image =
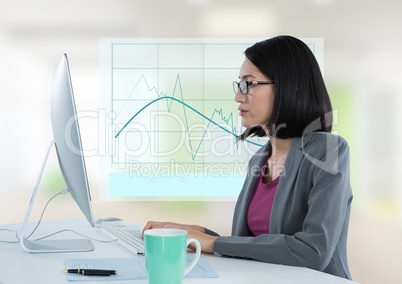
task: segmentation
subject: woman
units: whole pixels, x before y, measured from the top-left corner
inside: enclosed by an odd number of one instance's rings
[[[187,230],[190,237],[197,238],[200,242],[204,252],[236,257],[247,258],[271,263],[307,267],[350,279],[346,250],[349,219],[352,196],[349,180],[349,152],[347,142],[338,136],[330,134],[332,126],[332,107],[317,61],[307,45],[295,38],[288,36],[279,36],[255,44],[245,51],[245,59],[240,70],[239,82],[234,82],[235,99],[239,106],[239,114],[246,131],[238,139],[243,140],[250,136],[269,136],[269,141],[250,160],[246,179],[236,204],[232,228],[232,236],[221,236],[210,230],[197,225],[188,225],[166,222],[148,222],[144,230],[163,227],[175,227]]]

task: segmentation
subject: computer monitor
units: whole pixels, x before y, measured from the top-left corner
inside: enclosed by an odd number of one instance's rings
[[[28,209],[25,216],[21,232],[21,245],[24,250],[31,252],[57,252],[80,251],[89,251],[94,249],[91,241],[86,239],[64,240],[48,240],[32,241],[25,237],[25,232],[30,215],[50,150],[54,144],[56,151],[60,168],[67,188],[61,193],[70,193],[76,203],[84,215],[91,226],[95,227],[95,222],[92,211],[90,194],[81,140],[80,133],[71,80],[67,55],[64,54],[56,68],[54,74],[52,89],[51,104],[51,118],[54,140],[51,142],[41,168]]]

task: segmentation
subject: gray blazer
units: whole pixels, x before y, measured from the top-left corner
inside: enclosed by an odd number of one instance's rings
[[[349,179],[349,149],[346,141],[338,136],[326,133],[311,133],[303,137],[294,139],[290,148],[278,186],[272,209],[269,229],[270,233],[256,237],[252,237],[247,227],[247,209],[262,166],[266,160],[271,148],[269,142],[252,157],[249,163],[247,176],[235,207],[232,229],[232,237],[219,237],[214,244],[214,251],[220,255],[252,259],[271,263],[307,267],[345,278],[351,278],[348,266],[347,255],[347,237],[352,195]],[[207,230],[210,234],[214,232]]]

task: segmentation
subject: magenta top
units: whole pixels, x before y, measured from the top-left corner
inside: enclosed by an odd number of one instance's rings
[[[254,236],[258,236],[262,234],[269,234],[269,226],[272,206],[274,201],[275,196],[280,177],[280,176],[265,185],[262,181],[263,172],[265,172],[266,164],[264,165],[261,171],[261,174],[259,178],[248,208],[247,217],[247,222],[250,233]]]

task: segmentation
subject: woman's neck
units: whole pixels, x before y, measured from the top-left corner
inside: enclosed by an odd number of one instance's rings
[[[272,147],[272,151],[267,163],[266,171],[263,174],[263,180],[262,178],[263,183],[267,183],[275,179],[282,174],[285,169],[284,167],[287,156],[293,139],[292,138],[286,139],[279,139],[275,137],[269,137]]]

